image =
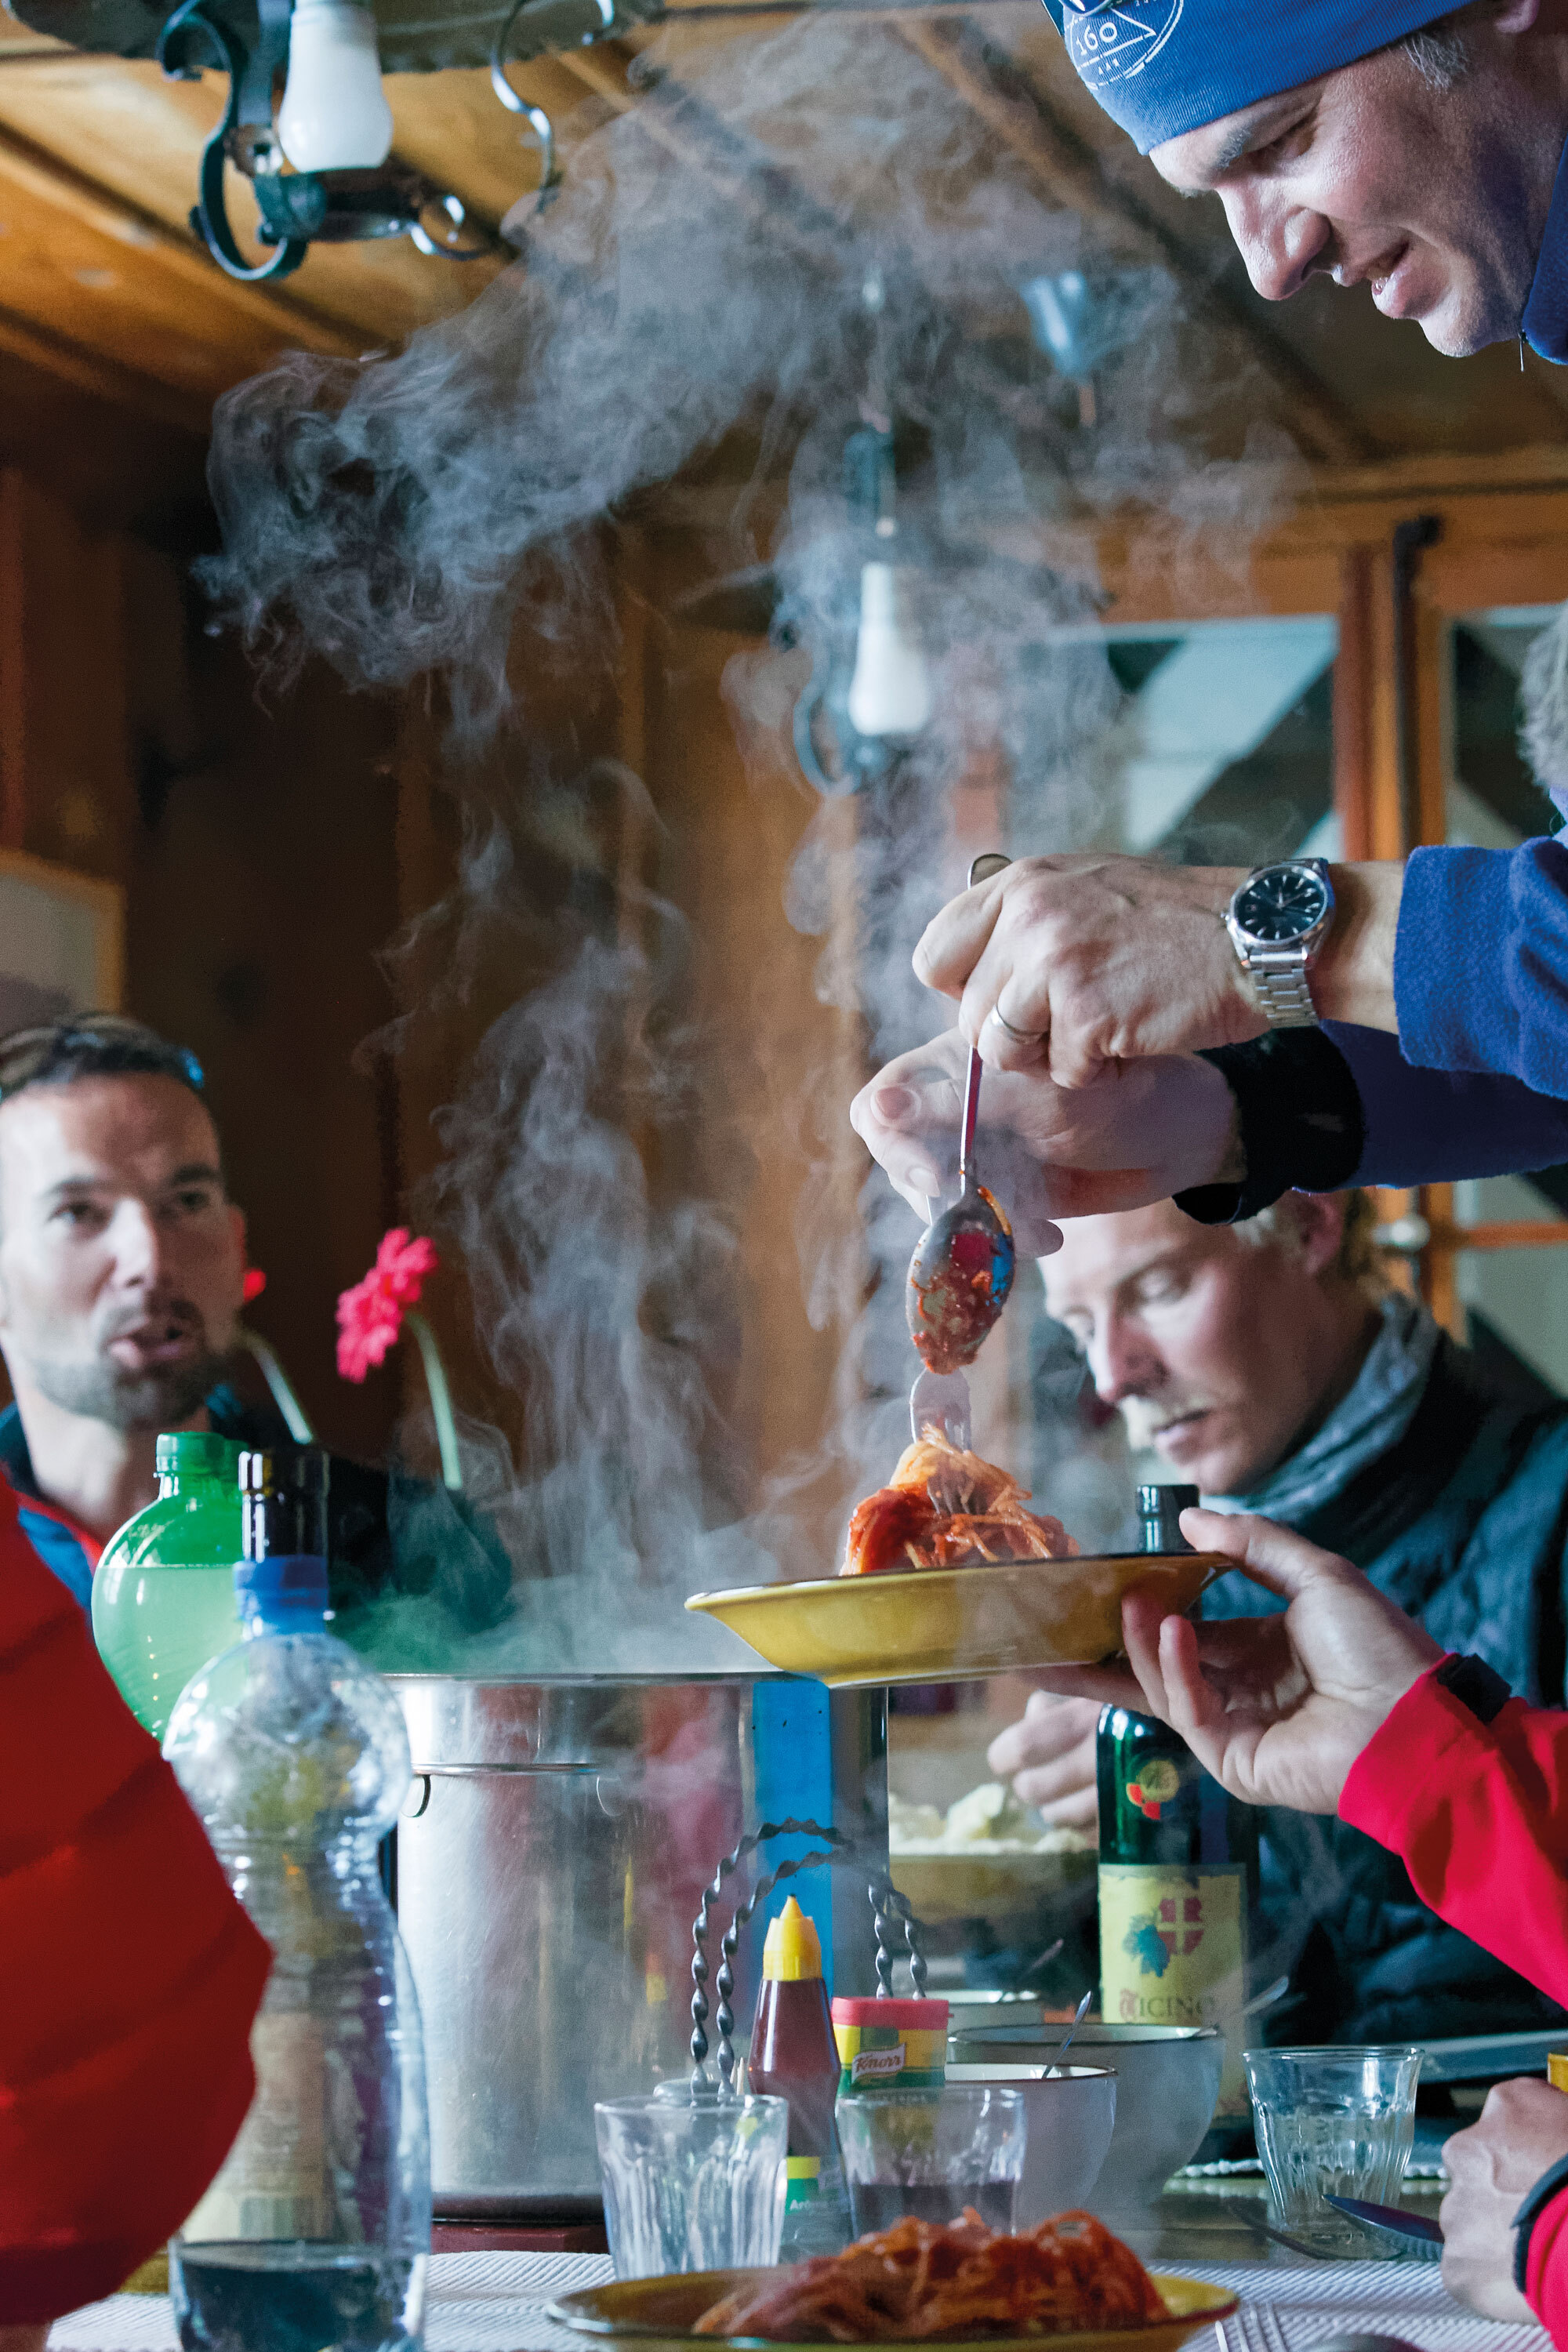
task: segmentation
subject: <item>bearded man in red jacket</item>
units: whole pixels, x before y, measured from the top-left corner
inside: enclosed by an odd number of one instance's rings
[[[247,2034],[270,1965],[270,1952],[236,1901],[206,1838],[156,1746],[126,1709],[94,1650],[86,1615],[25,1536],[11,1491],[0,1485],[0,1784],[8,1792],[0,1814],[0,2351],[42,2342],[42,2322],[113,2292],[192,2210],[237,2132],[254,2090]]]

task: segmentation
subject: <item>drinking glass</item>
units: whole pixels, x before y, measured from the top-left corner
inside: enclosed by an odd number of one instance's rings
[[[595,2104],[595,2130],[610,2250],[618,2278],[776,2263],[785,2202],[788,2102],[780,2096],[736,2095],[684,2083],[663,2084],[656,2092]]]
[[[1392,2045],[1260,2050],[1244,2053],[1253,2103],[1258,2148],[1268,2179],[1271,2208],[1282,2225],[1303,2236],[1349,2246],[1364,2244],[1364,2232],[1323,2200],[1331,2194],[1386,2204],[1395,2202],[1412,2147],[1416,2082],[1423,2053],[1417,2046]]]
[[[1024,2098],[1017,2090],[991,2085],[953,2087],[929,2094],[856,2093],[839,2098],[837,2116],[856,2233],[862,2236],[907,2216],[941,2222],[954,2221],[970,2206],[994,2229],[1011,2231],[1025,2155],[1026,2126]]]

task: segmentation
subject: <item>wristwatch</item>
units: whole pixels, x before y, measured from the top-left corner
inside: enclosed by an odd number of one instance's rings
[[[1234,894],[1224,921],[1241,962],[1250,976],[1272,1028],[1315,1026],[1319,1020],[1310,993],[1307,977],[1332,919],[1335,903],[1327,860],[1316,857],[1290,859],[1257,867]]]

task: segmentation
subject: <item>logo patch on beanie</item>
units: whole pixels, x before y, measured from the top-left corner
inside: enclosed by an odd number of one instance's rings
[[[1123,4],[1085,16],[1069,6],[1065,14],[1066,38],[1071,60],[1083,81],[1093,91],[1138,75],[1166,44],[1182,16],[1184,0],[1123,0]]]

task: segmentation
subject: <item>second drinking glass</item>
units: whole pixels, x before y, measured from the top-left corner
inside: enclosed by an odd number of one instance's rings
[[[839,2100],[837,2117],[856,2235],[883,2229],[906,2215],[939,2222],[953,2221],[971,2206],[993,2230],[1012,2231],[1026,2144],[1026,2116],[1022,2095],[1012,2089],[972,2086],[922,2095],[864,2093]]]
[[[1246,2061],[1254,2106],[1258,2145],[1268,2178],[1271,2207],[1285,2228],[1325,2242],[1363,2245],[1366,2233],[1323,2201],[1331,2194],[1385,2204],[1395,2203],[1412,2147],[1416,2082],[1423,2053],[1417,2046],[1395,2045],[1248,2051]]]

